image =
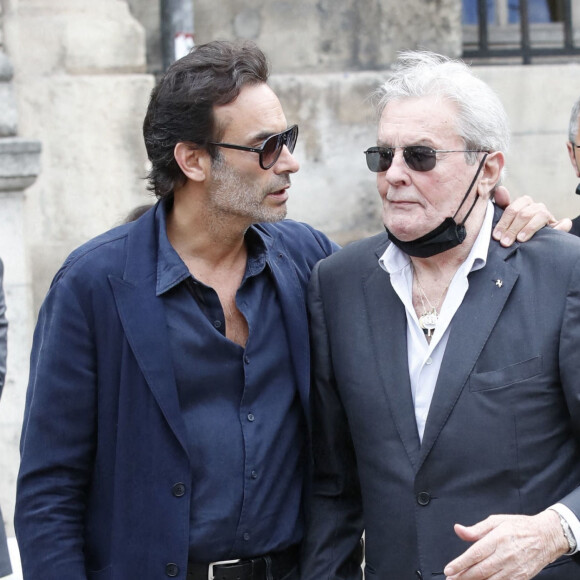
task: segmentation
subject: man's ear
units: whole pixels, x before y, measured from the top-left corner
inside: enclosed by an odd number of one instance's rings
[[[567,148],[570,159],[570,160],[575,171],[577,177],[580,177],[580,171],[576,158],[575,153],[575,149],[574,144],[570,143],[572,142],[567,142]]]
[[[478,185],[478,195],[485,199],[490,199],[491,193],[498,183],[500,179],[501,173],[504,166],[505,160],[503,153],[498,151],[487,154],[485,164],[482,170],[482,175]]]
[[[184,142],[180,142],[175,145],[174,152],[174,157],[181,170],[188,179],[197,182],[203,182],[207,177],[209,168],[211,165],[211,159],[206,149],[200,148],[195,144]]]

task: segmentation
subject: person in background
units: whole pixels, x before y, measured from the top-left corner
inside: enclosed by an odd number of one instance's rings
[[[498,96],[463,63],[428,52],[403,52],[380,91],[378,142],[365,151],[368,168],[376,174],[386,233],[353,243],[317,264],[312,273],[309,294],[312,352],[313,491],[303,557],[302,580],[360,580],[359,541],[365,529],[365,578],[384,580],[418,579],[477,580],[577,580],[580,576],[580,485],[580,239],[545,227],[529,242],[505,248],[491,237],[502,211],[491,202],[502,173],[509,140],[507,117]]]
[[[142,204],[137,206],[130,210],[130,211],[124,218],[122,223],[128,223],[134,221],[139,218],[155,205],[147,202],[147,204]]]
[[[571,163],[577,177],[580,178],[580,125],[579,121],[580,111],[580,99],[579,97],[572,107],[569,125],[567,148]],[[572,220],[572,226],[569,232],[577,236],[580,236],[580,216],[579,216]],[[580,195],[580,183],[576,189],[576,194]]]
[[[186,578],[190,580],[296,580],[304,523],[304,493],[308,490],[310,354],[305,294],[312,267],[338,248],[325,235],[305,224],[285,219],[292,176],[300,167],[293,153],[299,130],[286,118],[278,98],[267,83],[269,71],[264,53],[253,43],[212,42],[198,47],[170,67],[151,95],[143,129],[151,166],[150,186],[160,201],[144,215],[96,238],[73,252],[57,273],[39,313],[34,339],[22,437],[15,521],[25,580],[49,580]],[[552,218],[544,208],[527,200],[514,202],[516,210],[504,222],[504,237],[515,237],[522,227],[528,235]]]
[[[7,348],[7,335],[8,323],[6,317],[6,308],[5,297],[3,287],[3,277],[4,269],[2,261],[0,259],[0,397],[1,397],[5,382],[6,374]],[[0,577],[4,577],[10,575],[12,571],[5,530],[1,510],[0,511]]]

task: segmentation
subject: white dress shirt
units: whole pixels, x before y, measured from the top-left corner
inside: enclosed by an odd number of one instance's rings
[[[389,273],[393,288],[405,306],[407,322],[408,361],[411,387],[419,436],[422,441],[426,422],[437,379],[449,336],[449,324],[461,304],[468,289],[468,274],[485,266],[490,242],[493,217],[493,204],[489,201],[482,227],[467,258],[455,273],[443,302],[440,307],[438,321],[429,343],[420,325],[412,303],[413,269],[409,256],[391,243],[379,260],[381,267]]]
[[[412,301],[413,269],[410,257],[391,243],[378,261],[380,265],[389,275],[392,286],[405,307],[407,322],[408,363],[412,395],[418,432],[421,442],[439,372],[449,337],[449,326],[456,312],[459,308],[469,287],[468,276],[470,272],[483,268],[486,264],[492,229],[494,209],[493,203],[489,201],[482,226],[467,258],[458,269],[450,282],[447,293],[440,307],[437,323],[429,343],[420,325]],[[580,522],[573,512],[561,503],[550,507],[561,515],[568,523],[575,538],[580,538]]]

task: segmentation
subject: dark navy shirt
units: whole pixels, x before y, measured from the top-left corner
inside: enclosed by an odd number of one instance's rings
[[[225,318],[217,293],[211,288],[196,280],[168,241],[165,224],[165,211],[160,203],[157,219],[159,246],[157,273],[157,294],[163,298],[179,398],[188,436],[188,449],[192,467],[190,529],[190,560],[202,562],[253,556],[283,549],[300,541],[303,533],[301,502],[305,445],[305,422],[293,372],[284,322],[269,264],[270,257],[258,230],[250,228],[246,235],[248,258],[245,275],[236,296],[237,306],[248,322],[249,334],[245,349],[225,337]]]

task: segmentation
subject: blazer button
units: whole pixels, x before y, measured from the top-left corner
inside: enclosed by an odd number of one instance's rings
[[[417,496],[417,500],[418,504],[422,506],[426,506],[430,503],[431,499],[431,495],[427,492],[419,492]]]
[[[172,494],[176,497],[181,497],[185,495],[186,488],[185,484],[181,483],[176,483],[172,488]]]
[[[179,572],[179,567],[174,563],[168,563],[166,566],[166,575],[169,577],[174,577],[178,576]]]

